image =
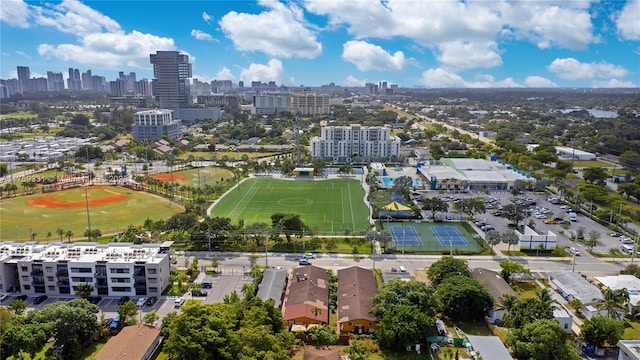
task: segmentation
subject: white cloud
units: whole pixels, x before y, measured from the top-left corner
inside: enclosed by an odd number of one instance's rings
[[[191,36],[198,40],[208,41],[212,41],[214,40],[213,36],[200,30],[194,29],[190,32]]]
[[[27,59],[31,60],[33,58],[30,55],[23,51],[16,51],[16,54]]]
[[[259,14],[238,13],[233,10],[222,17],[219,24],[226,36],[232,40],[236,49],[240,51],[259,51],[272,57],[289,58],[295,57],[314,59],[322,53],[322,45],[318,42],[315,34],[305,27],[302,11],[296,5],[292,4],[288,7],[275,0],[260,0],[260,4],[269,9]]]
[[[593,27],[589,11],[590,1],[517,1],[500,4],[500,9],[504,23],[513,31],[513,35],[518,39],[527,40],[533,43],[541,49],[545,49],[553,47],[559,47],[576,50],[586,48],[588,44],[598,40],[593,35]]]
[[[478,41],[468,42],[457,40],[437,44],[437,53],[436,58],[442,63],[453,67],[457,69],[472,69],[482,67],[486,68],[498,66],[502,64],[502,59],[497,44],[492,41]]]
[[[556,74],[559,78],[571,80],[581,80],[599,78],[623,78],[627,76],[628,72],[625,68],[605,62],[599,62],[583,63],[573,58],[557,58],[548,66],[548,70]]]
[[[629,0],[620,12],[616,21],[618,32],[623,39],[636,41],[640,40],[640,0]]]
[[[406,65],[406,61],[404,55],[401,51],[397,51],[393,55],[386,51],[382,47],[363,41],[347,41],[343,46],[342,58],[346,61],[353,63],[361,71],[375,70],[390,71],[401,71],[405,69]]]
[[[42,44],[38,45],[38,53],[42,56],[51,56],[62,60],[95,66],[101,68],[117,69],[126,66],[149,68],[149,54],[154,53],[158,50],[176,50],[173,40],[169,38],[164,38],[134,31],[128,34],[114,33],[95,33],[84,36],[79,45],[73,44],[62,44],[58,45]]]
[[[437,68],[424,71],[420,80],[423,85],[428,88],[506,88],[523,87],[510,77],[502,80],[495,80],[492,75],[484,74],[476,76],[473,81],[466,81],[459,75],[443,68]]]
[[[33,6],[35,19],[39,25],[53,27],[62,32],[77,35],[81,37],[93,33],[100,32],[121,33],[122,29],[116,21],[85,5],[76,0],[64,0],[62,3],[53,5],[49,4],[45,6],[39,7]]]
[[[349,75],[345,80],[344,86],[356,87],[360,87],[365,85],[368,81],[365,79],[359,79],[353,76],[354,75]]]
[[[213,17],[206,12],[203,11],[202,15],[202,19],[206,22],[208,23],[213,20]]]
[[[231,70],[225,67],[224,67],[215,75],[215,79],[220,80],[235,80],[235,76],[232,74]]]
[[[524,80],[525,84],[527,87],[536,88],[553,88],[557,87],[557,84],[556,84],[552,81],[543,77],[537,76],[529,76]]]
[[[638,84],[634,84],[633,82],[629,81],[621,81],[617,79],[609,79],[611,80],[603,81],[593,81],[592,86],[595,88],[634,88],[638,87]]]
[[[2,3],[0,5],[0,22],[3,22],[13,27],[26,28],[30,25],[28,21],[29,15],[29,9],[28,5],[21,0],[2,0]]]
[[[248,68],[244,68],[241,70],[240,77],[245,83],[253,81],[264,81],[262,82],[274,81],[279,85],[283,84],[286,85],[295,85],[295,81],[293,77],[288,77],[285,72],[281,61],[276,59],[272,59],[266,64],[260,64],[252,63]]]

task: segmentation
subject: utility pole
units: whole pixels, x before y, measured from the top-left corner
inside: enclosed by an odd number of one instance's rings
[[[90,217],[89,206],[88,197],[87,188],[85,185],[84,189],[85,195],[85,201],[87,217],[88,233],[88,240],[92,239],[91,238],[91,228]]]

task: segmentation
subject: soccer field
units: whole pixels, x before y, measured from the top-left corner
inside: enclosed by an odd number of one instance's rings
[[[238,187],[231,190],[214,206],[210,216],[228,217],[236,224],[242,218],[246,226],[258,222],[263,222],[271,225],[271,215],[275,213],[292,213],[299,214],[304,224],[308,226],[318,235],[344,234],[346,228],[352,231],[364,231],[370,229],[368,217],[368,208],[364,201],[365,192],[359,181],[354,179],[337,179],[308,181],[294,180],[284,180],[268,178],[252,178],[241,183]]]

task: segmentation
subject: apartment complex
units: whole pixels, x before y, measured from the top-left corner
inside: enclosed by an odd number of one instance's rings
[[[190,84],[189,80],[192,76],[192,67],[189,61],[189,56],[175,51],[157,51],[156,54],[150,54],[150,62],[153,66],[154,78],[152,81],[152,92],[157,101],[160,108],[165,109],[173,110],[177,117],[179,117],[179,108],[191,106]]]
[[[137,140],[156,140],[165,135],[174,138],[178,138],[181,133],[180,129],[181,121],[179,120],[173,119],[171,110],[161,109],[156,110],[151,110],[136,112],[134,115],[134,122],[132,129],[133,137]]]
[[[160,295],[163,289],[169,285],[170,270],[169,247],[172,243],[154,244],[110,243],[111,244],[83,243],[66,244],[62,243],[42,244],[35,242],[20,243],[3,241],[0,245],[0,291],[5,292],[17,291],[27,295],[43,294],[50,295],[75,295],[77,286],[83,284],[91,284],[95,287],[91,295],[110,296],[129,296]]]
[[[322,158],[326,160],[342,163],[343,162],[352,162],[357,157],[362,159],[377,160],[399,156],[401,140],[397,136],[392,136],[390,127],[352,125],[350,126],[326,126],[321,128],[321,137],[316,137],[311,140],[311,155],[315,158]]]
[[[299,92],[294,94],[286,93],[277,93],[258,95],[254,96],[251,111],[253,115],[268,114],[276,114],[280,112],[290,112],[301,115],[306,116],[317,114],[328,114],[330,110],[330,99],[328,95],[309,92]]]

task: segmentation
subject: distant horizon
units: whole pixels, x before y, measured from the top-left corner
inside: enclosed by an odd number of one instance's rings
[[[2,43],[0,77],[5,79],[16,78],[16,66],[28,65],[34,77],[46,76],[47,71],[64,72],[70,67],[84,72],[88,69],[108,79],[115,79],[119,71],[135,71],[139,78],[153,78],[149,55],[159,49],[187,53],[193,66],[193,77],[205,82],[213,80],[272,81],[289,86],[317,86],[331,82],[346,87],[386,81],[407,88],[634,88],[640,85],[640,0],[606,1],[476,1],[364,0],[339,2],[323,0],[267,0],[245,1],[219,0],[184,1],[136,0],[127,1],[35,0],[1,0],[0,5],[0,39]]]

